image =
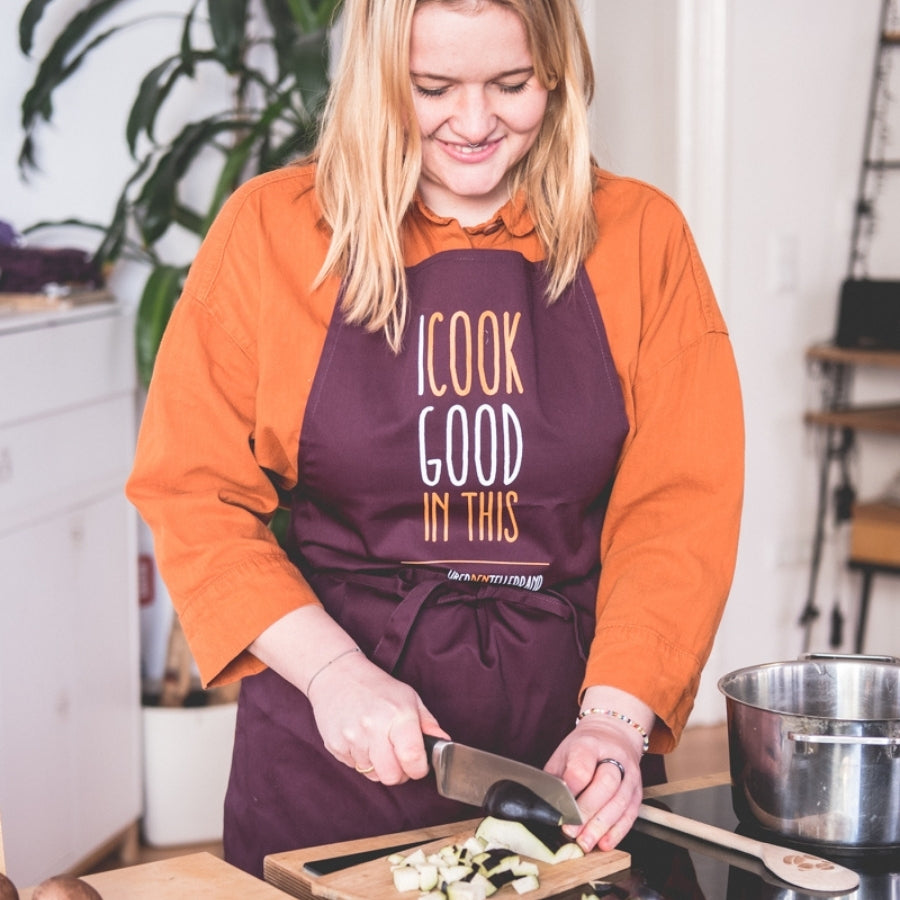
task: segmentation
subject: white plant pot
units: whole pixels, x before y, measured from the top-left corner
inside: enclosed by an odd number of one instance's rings
[[[237,708],[237,703],[224,703],[198,707],[143,707],[144,773],[144,808],[143,829],[145,841],[153,847],[215,842],[222,839],[223,804],[230,768]]]

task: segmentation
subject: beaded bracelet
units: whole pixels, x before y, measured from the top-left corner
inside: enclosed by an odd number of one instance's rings
[[[642,738],[643,745],[642,752],[647,753],[649,746],[649,736],[647,732],[643,727],[628,716],[611,709],[597,708],[589,708],[580,711],[576,720],[576,726],[580,720],[589,715],[602,715],[618,719],[636,730]]]

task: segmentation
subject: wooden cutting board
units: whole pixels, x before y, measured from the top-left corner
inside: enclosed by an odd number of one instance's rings
[[[209,853],[201,852],[84,876],[83,880],[94,886],[104,900],[197,900],[286,900],[286,895],[275,887],[238,869]],[[20,900],[31,900],[34,888],[20,889]]]
[[[426,853],[434,852],[449,844],[459,843],[472,835],[480,819],[371,838],[270,855],[264,862],[264,878],[285,892],[302,900],[402,900],[417,897],[414,893],[402,894],[396,891],[387,857],[391,852],[390,848],[419,841],[429,841],[421,846]],[[542,900],[629,867],[631,861],[629,853],[619,850],[602,852],[595,851],[581,858],[552,865],[539,863],[540,888],[525,895],[530,900]],[[303,868],[308,862],[384,848],[384,856],[335,872],[315,877]],[[514,900],[520,896],[507,885],[492,896],[497,900]]]

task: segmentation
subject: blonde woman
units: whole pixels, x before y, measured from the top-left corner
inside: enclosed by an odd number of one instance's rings
[[[586,117],[594,78],[574,0],[346,0],[343,52],[314,159],[252,180],[229,199],[194,263],[156,364],[128,492],[154,533],[159,564],[206,684],[243,679],[225,819],[226,858],[257,875],[267,853],[471,817],[476,811],[439,797],[429,774],[422,734],[447,737],[541,766],[565,779],[577,797],[586,824],[568,829],[585,850],[614,847],[633,824],[645,779],[664,778],[659,755],[673,748],[684,728],[729,588],[735,556],[742,487],[742,406],[729,338],[688,229],[672,202],[651,187],[598,170],[590,161]],[[291,509],[286,551],[266,526],[279,504]]]

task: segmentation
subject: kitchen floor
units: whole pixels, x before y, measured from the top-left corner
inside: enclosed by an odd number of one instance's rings
[[[666,760],[668,779],[673,781],[727,771],[729,765],[726,726],[722,725],[696,726],[686,730],[678,747]],[[217,856],[222,857],[222,846],[220,842],[208,844],[167,847],[155,847],[139,844],[134,859],[129,859],[130,865],[202,851],[209,852]],[[102,871],[122,866],[121,856],[117,851],[96,864],[90,871]]]

